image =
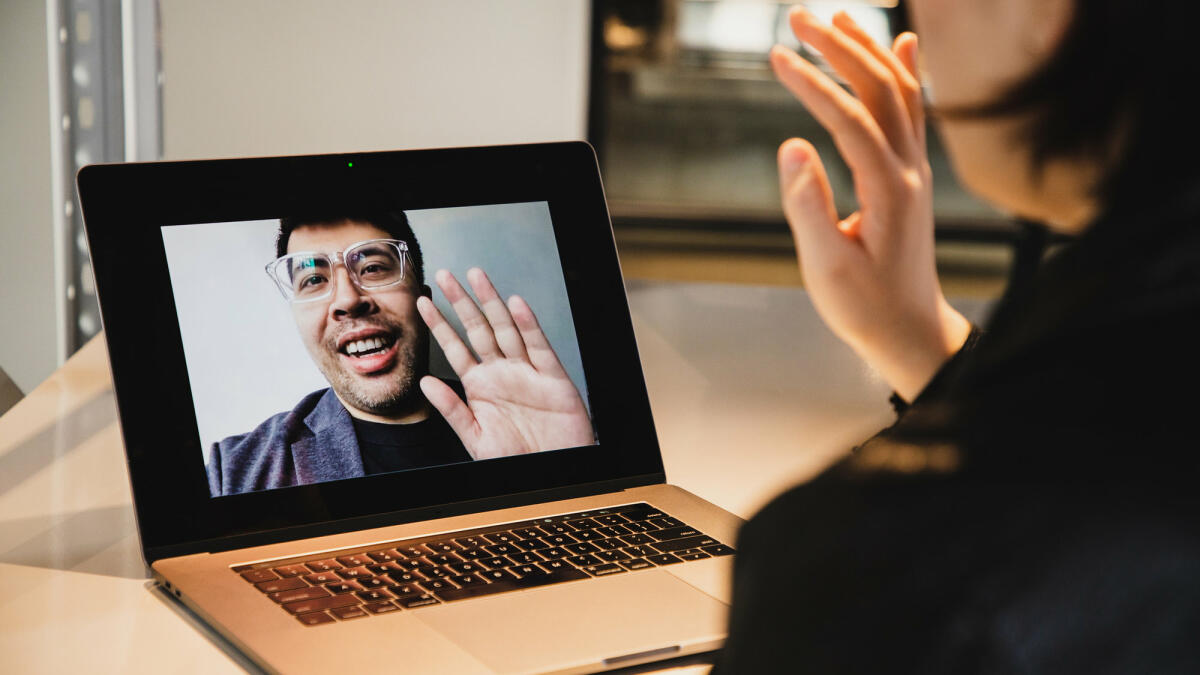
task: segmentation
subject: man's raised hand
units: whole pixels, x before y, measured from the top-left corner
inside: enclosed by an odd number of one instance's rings
[[[475,460],[592,444],[594,439],[591,423],[580,395],[542,331],[530,307],[518,296],[511,296],[506,306],[482,269],[471,268],[466,276],[482,307],[482,311],[452,274],[440,269],[435,276],[436,282],[463,324],[474,355],[429,298],[418,298],[417,308],[462,383],[467,399],[465,403],[445,382],[428,375],[419,382],[425,396],[451,426]]]

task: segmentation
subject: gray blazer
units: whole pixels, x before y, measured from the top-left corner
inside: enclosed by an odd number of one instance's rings
[[[331,389],[327,388],[307,395],[290,411],[275,414],[248,433],[231,436],[213,444],[207,467],[210,491],[213,496],[223,496],[246,492],[365,476],[359,447],[350,415]]]

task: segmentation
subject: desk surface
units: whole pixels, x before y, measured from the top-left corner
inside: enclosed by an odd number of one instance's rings
[[[61,672],[76,669],[112,671],[238,672],[239,663],[172,604],[153,592],[143,571],[104,343],[96,338],[0,419],[0,651],[7,672]],[[729,285],[629,282],[629,297],[668,480],[746,518],[782,489],[809,478],[854,443],[890,421],[887,386],[823,327],[803,290]],[[969,318],[980,318],[986,306],[981,301],[954,302]]]

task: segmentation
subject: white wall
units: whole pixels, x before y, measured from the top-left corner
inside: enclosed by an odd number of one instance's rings
[[[162,50],[164,77],[164,153],[167,159],[353,151],[504,143],[584,138],[586,126],[589,3],[585,0],[339,0],[161,0]]]
[[[0,365],[26,394],[57,367],[55,271],[52,214],[49,90],[46,4],[36,0],[5,0],[0,3],[0,149],[0,257]]]

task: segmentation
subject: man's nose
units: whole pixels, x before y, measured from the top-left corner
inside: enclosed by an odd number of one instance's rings
[[[336,279],[334,293],[330,300],[330,314],[336,318],[351,318],[363,315],[370,312],[373,306],[370,296],[353,283],[348,272],[344,266],[337,265],[334,272]]]

